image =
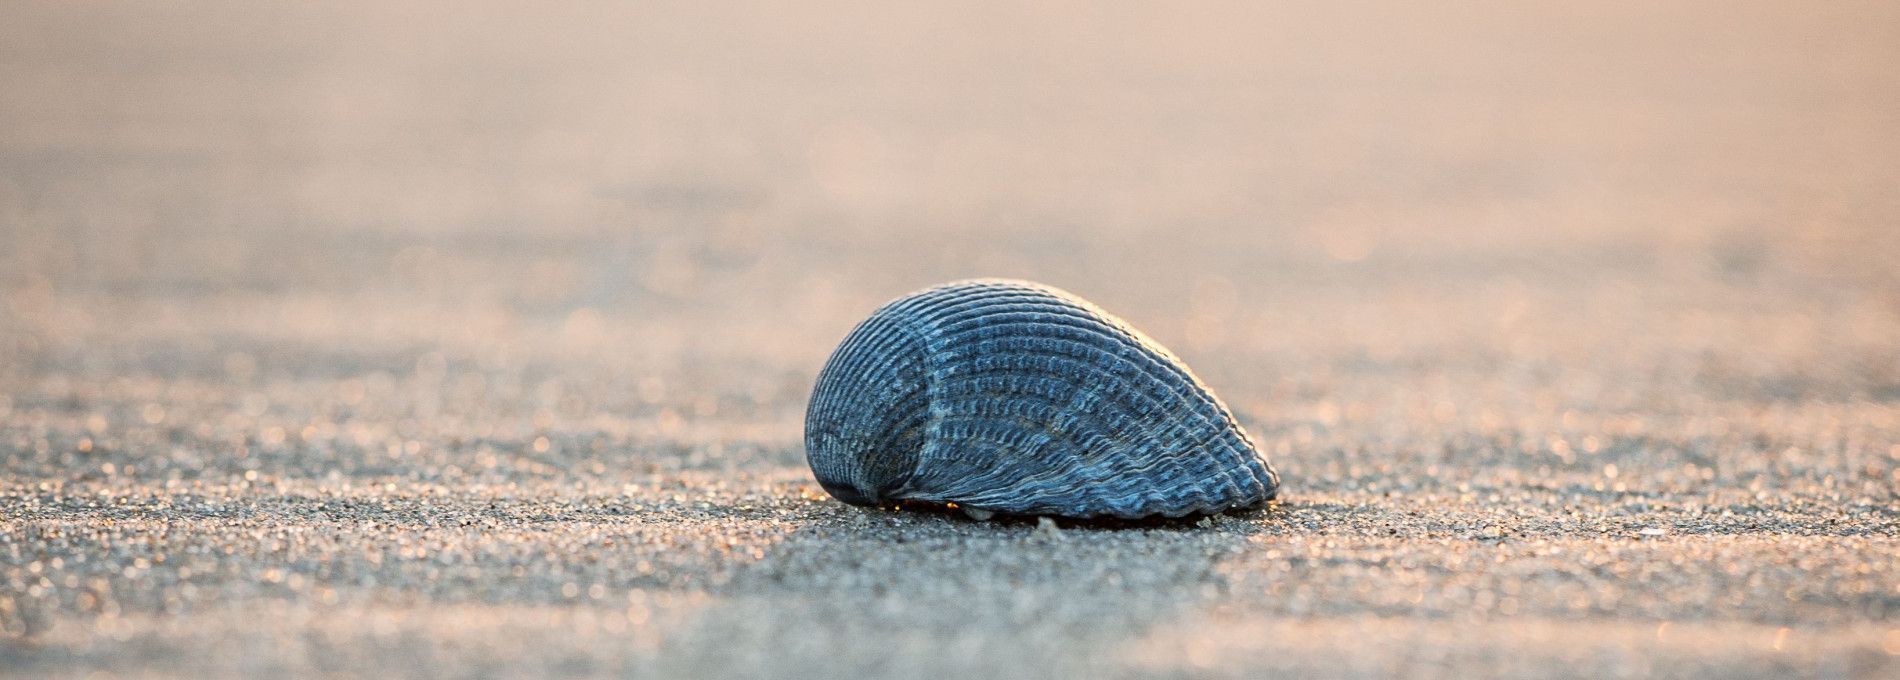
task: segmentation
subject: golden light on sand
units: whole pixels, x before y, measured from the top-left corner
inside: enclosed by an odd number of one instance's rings
[[[0,672],[27,676],[1201,677],[1894,677],[1900,666],[1900,362],[1900,117],[1900,2],[1739,0],[1399,2],[568,2],[0,1],[0,614]],[[1282,502],[1256,513],[1148,524],[969,522],[969,506],[856,508],[825,494],[805,457],[813,378],[856,321],[905,290],[977,275],[1038,279],[1097,301],[1182,355],[1284,473]]]

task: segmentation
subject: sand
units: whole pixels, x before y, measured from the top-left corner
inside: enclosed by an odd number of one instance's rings
[[[0,389],[0,677],[464,676],[469,677],[1894,677],[1900,665],[1900,117],[1900,17],[1889,3],[1808,8],[1748,4],[1506,5],[1447,15],[1394,6],[1020,7],[490,7],[13,2],[0,15]],[[851,508],[826,497],[804,468],[800,421],[813,377],[836,341],[881,302],[918,287],[967,276],[1029,277],[1067,288],[1126,318],[1182,356],[1226,401],[1284,474],[1283,501],[1260,512],[1158,523],[980,522],[942,513]]]

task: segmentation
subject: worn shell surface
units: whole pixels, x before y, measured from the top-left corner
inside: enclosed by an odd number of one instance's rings
[[[862,506],[905,500],[954,503],[979,516],[991,513],[1085,517],[1183,516],[1258,505],[1276,496],[1279,477],[1225,407],[1174,355],[1118,318],[1063,290],[1025,281],[973,279],[915,292],[885,305],[851,332],[822,369],[806,415],[807,460],[821,485],[837,499]]]

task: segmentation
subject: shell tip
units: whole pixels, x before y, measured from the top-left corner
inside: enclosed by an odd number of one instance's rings
[[[994,517],[995,513],[992,511],[975,508],[968,506],[959,506],[959,508],[964,514],[972,519],[979,521],[987,521]]]

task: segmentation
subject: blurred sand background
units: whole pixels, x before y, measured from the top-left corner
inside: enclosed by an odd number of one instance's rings
[[[31,677],[230,675],[1220,677],[1269,675],[1892,677],[1900,661],[1900,5],[1891,2],[1101,3],[460,3],[10,2],[0,11],[0,675]],[[1091,298],[1170,346],[1229,402],[1287,479],[1280,509],[1196,524],[1063,528],[853,509],[825,498],[803,467],[800,423],[811,380],[836,341],[882,301],[931,283],[973,276],[1031,277]]]

